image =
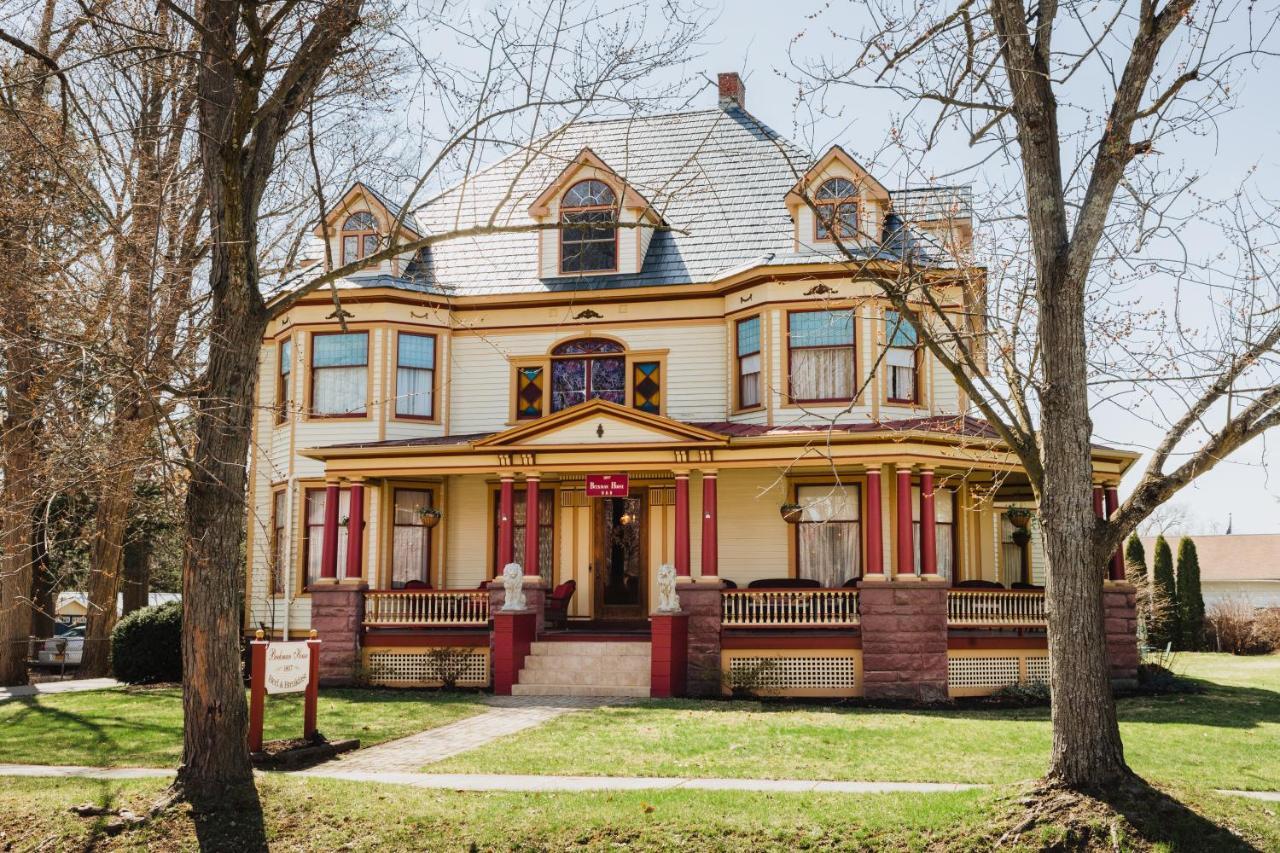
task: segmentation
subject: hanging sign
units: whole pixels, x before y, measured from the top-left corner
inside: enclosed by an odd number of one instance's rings
[[[304,692],[309,685],[311,650],[307,642],[274,642],[267,645],[265,664],[265,686],[267,694],[280,694]]]
[[[587,474],[585,480],[585,489],[587,498],[622,498],[629,497],[629,474]]]

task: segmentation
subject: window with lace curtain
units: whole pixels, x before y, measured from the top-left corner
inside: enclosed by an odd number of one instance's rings
[[[303,547],[306,586],[311,586],[321,575],[321,567],[324,539],[324,524],[328,492],[323,488],[306,489],[304,498],[306,523],[304,528]],[[340,489],[339,494],[337,541],[337,578],[346,577],[347,525],[342,523],[343,519],[349,518],[350,506],[350,489]]]
[[[860,558],[860,489],[857,485],[827,484],[797,486],[797,500],[802,509],[801,521],[797,524],[797,577],[816,580],[825,588],[838,588],[848,581],[861,575]]]
[[[364,416],[366,412],[367,394],[368,332],[317,334],[312,335],[312,417]]]
[[[953,578],[956,558],[956,512],[955,508],[956,494],[954,490],[938,487],[934,488],[935,513],[935,538],[938,575],[944,578]],[[917,576],[921,570],[920,537],[920,486],[912,486],[913,541],[914,549],[914,569]]]
[[[919,399],[918,367],[919,351],[917,334],[914,328],[896,311],[885,311],[886,339],[885,366],[887,372],[887,398],[889,402],[917,403]]]
[[[434,379],[436,336],[428,334],[415,334],[399,332],[397,341],[396,417],[430,419],[434,417]]]
[[[539,488],[538,527],[539,572],[544,581],[550,586],[554,575],[554,531],[555,489]],[[513,497],[513,538],[515,563],[525,564],[524,558],[527,526],[526,517],[527,491],[515,490]],[[500,576],[503,567],[496,565],[498,538],[500,534],[500,493],[494,492],[494,509],[493,550],[495,562],[494,577]]]
[[[434,506],[434,495],[431,489],[409,489],[395,488],[394,501],[391,588],[400,589],[411,581],[430,582],[431,530],[424,523],[422,512]]]
[[[854,398],[856,367],[854,314],[852,310],[829,311],[828,310],[789,312],[788,321],[789,397],[792,402],[840,402]]]
[[[736,340],[738,369],[737,408],[742,409],[754,408],[760,406],[761,351],[760,316],[756,316],[738,321],[736,325]]]

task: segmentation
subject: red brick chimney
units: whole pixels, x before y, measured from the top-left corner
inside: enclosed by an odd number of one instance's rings
[[[718,73],[719,106],[723,109],[728,109],[735,106],[745,110],[745,86],[738,73],[734,72]]]

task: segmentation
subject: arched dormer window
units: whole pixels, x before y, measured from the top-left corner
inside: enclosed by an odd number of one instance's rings
[[[582,338],[559,345],[552,351],[551,368],[551,411],[555,412],[592,399],[601,399],[621,405],[625,404],[626,373],[624,347],[613,341],[596,338]]]
[[[617,269],[617,208],[615,192],[605,183],[598,180],[584,180],[572,186],[563,196],[560,207],[560,272],[565,273],[611,272]]]
[[[350,263],[363,258],[377,251],[378,244],[377,221],[371,212],[361,211],[353,214],[344,221],[341,232],[342,242],[342,264]]]
[[[833,232],[843,240],[856,237],[858,226],[858,192],[853,182],[845,178],[830,178],[822,184],[815,195],[815,206],[817,210],[817,218],[815,236],[817,240],[831,240]]]

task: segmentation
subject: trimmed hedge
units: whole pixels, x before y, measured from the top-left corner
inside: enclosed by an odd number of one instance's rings
[[[180,681],[182,676],[181,642],[182,608],[180,600],[135,611],[119,621],[111,634],[112,664],[116,679],[132,684]]]

